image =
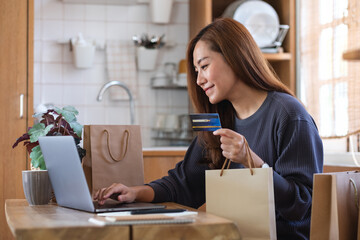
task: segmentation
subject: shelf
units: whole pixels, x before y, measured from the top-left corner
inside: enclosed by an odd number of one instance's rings
[[[360,60],[360,49],[354,49],[356,50],[351,50],[343,53],[343,59],[346,60]]]
[[[282,44],[284,52],[274,53],[263,53],[265,58],[268,60],[278,76],[295,94],[296,92],[296,4],[299,0],[264,0],[273,7],[279,16],[280,24],[289,25],[289,30]],[[194,38],[200,30],[215,19],[221,16],[228,6],[236,0],[189,0],[190,14],[189,18],[190,38]]]
[[[269,61],[282,61],[291,60],[291,53],[263,53],[264,57]]]
[[[182,89],[186,90],[187,88],[187,86],[177,84],[177,80],[169,78],[170,77],[155,77],[151,78],[151,87],[154,89]]]
[[[161,86],[150,86],[154,89],[181,89],[186,90],[187,88],[186,86],[172,85],[165,85]]]
[[[193,137],[193,133],[192,129],[185,129],[177,128],[173,129],[159,128],[152,128],[152,132],[153,134],[152,139],[158,140],[171,141],[191,142],[194,136]]]
[[[79,3],[86,4],[101,4],[118,5],[128,5],[145,4],[149,4],[150,2],[150,0],[60,0],[64,2],[64,3],[68,3],[81,4]],[[173,2],[177,2],[180,0],[176,0]],[[180,1],[181,3],[181,0]]]
[[[69,3],[80,4],[80,3],[85,4],[104,4],[121,5],[131,5],[143,3],[149,3],[149,0],[135,0],[137,1],[131,0],[61,0],[65,3]]]

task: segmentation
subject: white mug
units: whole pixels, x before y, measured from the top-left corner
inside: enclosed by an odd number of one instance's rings
[[[168,114],[166,118],[166,130],[171,131],[177,130],[179,127],[179,115],[175,114]]]

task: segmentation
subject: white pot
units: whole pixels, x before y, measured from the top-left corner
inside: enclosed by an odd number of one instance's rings
[[[75,45],[73,46],[74,50],[73,49],[74,57],[74,62],[76,67],[79,68],[91,68],[93,64],[95,52],[95,45],[91,44],[88,44],[83,46],[81,45]]]
[[[150,8],[152,20],[154,23],[165,24],[170,22],[170,18],[173,4],[173,0],[150,0]]]
[[[147,71],[154,70],[156,66],[157,58],[159,50],[157,49],[148,49],[144,47],[138,47],[137,50],[137,65],[139,70]]]

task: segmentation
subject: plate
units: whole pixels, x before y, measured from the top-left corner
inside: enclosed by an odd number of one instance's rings
[[[278,35],[279,31],[279,18],[274,8],[269,4],[263,1],[254,0],[252,1],[246,1],[239,5],[235,11],[233,18],[244,25],[249,31],[253,37],[255,41],[260,48],[265,47],[272,44],[275,40]]]
[[[233,18],[234,14],[236,10],[243,2],[248,1],[246,0],[237,0],[228,5],[222,15],[223,18]]]

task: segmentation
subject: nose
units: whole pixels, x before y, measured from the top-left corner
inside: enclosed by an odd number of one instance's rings
[[[201,71],[198,71],[197,78],[196,82],[198,86],[199,86],[203,85],[206,81],[206,80],[203,75]]]

